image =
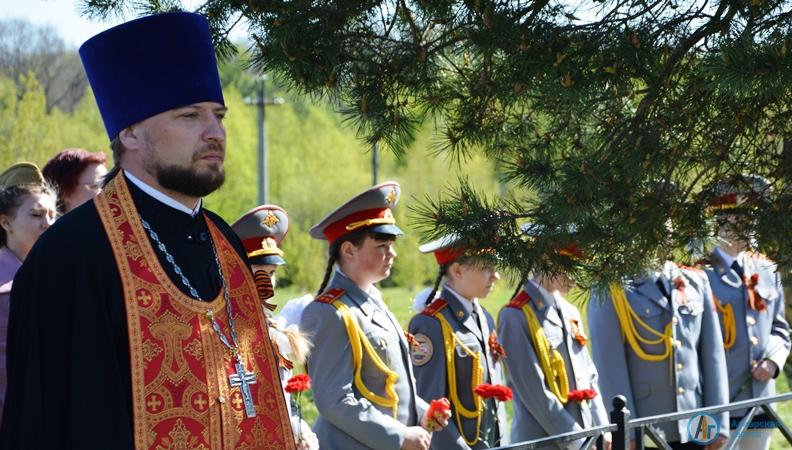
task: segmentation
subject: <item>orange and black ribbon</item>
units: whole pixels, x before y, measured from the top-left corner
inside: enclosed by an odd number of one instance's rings
[[[274,296],[274,288],[270,276],[267,272],[259,270],[254,273],[254,279],[260,300],[263,306],[270,311],[274,311],[277,307],[277,306],[266,301]]]
[[[758,273],[754,273],[751,277],[743,276],[743,282],[747,291],[749,307],[754,310],[760,312],[764,311],[766,308],[766,303],[758,293],[756,289],[759,277]]]
[[[502,358],[506,358],[506,353],[504,349],[498,341],[497,336],[493,331],[489,337],[489,341],[490,351],[492,355],[494,362],[496,363]]]

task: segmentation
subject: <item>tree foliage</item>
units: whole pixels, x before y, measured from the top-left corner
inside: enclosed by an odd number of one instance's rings
[[[463,186],[442,200],[433,197],[419,210],[428,236],[457,231],[473,246],[498,244],[505,265],[522,271],[549,272],[571,269],[553,250],[562,241],[577,240],[589,255],[578,273],[580,281],[592,283],[616,279],[668,257],[691,241],[705,241],[712,233],[712,220],[707,219],[702,187],[718,179],[745,171],[768,177],[774,186],[771,196],[744,221],[743,235],[760,237],[762,249],[786,263],[791,258],[790,191],[790,93],[792,78],[790,51],[791,2],[782,0],[659,0],[523,1],[467,0],[249,1],[205,0],[196,10],[208,16],[221,44],[230,27],[245,18],[253,45],[255,67],[274,73],[295,91],[332,100],[368,143],[380,142],[399,152],[406,148],[423,122],[435,123],[436,148],[461,158],[479,150],[500,164],[514,189],[507,197],[482,198],[475,185]],[[87,0],[86,9],[100,16],[142,2]],[[531,239],[514,239],[517,219],[534,223]],[[147,12],[180,7],[180,2],[150,1],[142,8]]]

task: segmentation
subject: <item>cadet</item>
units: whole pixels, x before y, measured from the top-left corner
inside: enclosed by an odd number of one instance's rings
[[[289,222],[287,212],[277,205],[261,205],[250,210],[232,224],[232,228],[242,241],[248,260],[254,273],[254,278],[267,321],[270,336],[277,354],[281,381],[283,387],[291,376],[294,364],[304,364],[311,344],[295,326],[286,327],[279,318],[270,316],[277,306],[266,301],[274,296],[277,268],[286,264],[283,251],[278,247],[288,232]],[[290,402],[290,394],[284,392],[290,413],[291,423],[298,450],[314,450],[319,448],[317,438],[308,425],[296,413]]]
[[[415,340],[412,349],[412,361],[415,368],[419,396],[428,399],[447,397],[451,400],[452,420],[448,427],[432,436],[432,449],[482,449],[505,444],[500,426],[505,423],[505,409],[492,398],[484,402],[473,391],[480,383],[501,384],[499,361],[503,356],[502,349],[496,340],[495,325],[491,315],[479,305],[479,300],[489,295],[499,277],[493,258],[469,255],[465,248],[457,245],[458,237],[450,235],[419,247],[421,253],[433,253],[440,267],[434,287],[426,299],[426,306],[422,313],[412,318],[409,328]],[[443,278],[445,282],[438,298],[432,301]]]
[[[328,266],[320,291],[329,288],[308,305],[302,315],[301,329],[311,338],[314,348],[306,363],[314,386],[314,400],[319,413],[314,429],[323,449],[353,450],[370,448],[380,450],[411,449],[428,449],[431,437],[424,428],[432,428],[426,416],[428,404],[417,395],[406,335],[395,317],[391,314],[374,284],[388,277],[396,255],[393,245],[397,235],[404,234],[396,225],[391,210],[398,202],[401,187],[396,182],[385,182],[366,190],[332,212],[310,230],[312,238],[328,240],[329,246]],[[446,426],[446,421],[441,419],[439,426]]]
[[[764,178],[753,175],[741,175],[714,184],[707,192],[711,195],[710,208],[720,220],[719,235],[723,244],[712,252],[711,265],[705,269],[712,288],[715,302],[720,312],[727,366],[729,374],[729,397],[731,402],[775,395],[775,381],[790,352],[790,329],[785,317],[784,294],[776,264],[763,255],[750,251],[751,243],[737,234],[731,224],[749,208],[756,207],[756,199],[769,192],[770,185]],[[749,432],[739,438],[739,448],[754,450],[768,449],[774,421],[766,414],[757,414],[753,420]],[[745,410],[732,412],[731,424],[734,429],[745,414]]]
[[[650,271],[622,285],[614,282],[606,292],[594,291],[589,304],[589,321],[593,358],[597,368],[603,396],[608,399],[621,394],[627,398],[627,407],[635,417],[644,417],[728,403],[728,382],[721,334],[706,275],[702,271],[681,267],[667,260],[659,273]],[[696,436],[688,430],[688,420],[657,424],[673,449],[701,448],[717,449],[723,446],[728,436],[727,413],[716,415],[719,427],[718,433]],[[706,448],[697,444],[708,441]]]
[[[609,421],[598,383],[598,374],[586,347],[587,340],[579,311],[563,297],[572,286],[572,282],[565,274],[553,278],[543,277],[526,280],[511,301],[500,312],[498,323],[500,339],[508,356],[505,360],[511,386],[515,395],[512,441],[519,442],[606,425]],[[569,257],[580,255],[575,244],[561,249],[560,253]],[[555,448],[579,448],[582,441]],[[610,448],[610,435],[605,435],[605,448]]]

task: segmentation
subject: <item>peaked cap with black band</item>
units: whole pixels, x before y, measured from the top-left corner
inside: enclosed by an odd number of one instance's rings
[[[314,239],[326,240],[331,244],[341,237],[356,230],[366,228],[377,233],[395,235],[403,235],[402,230],[397,227],[391,210],[397,205],[400,195],[400,186],[397,182],[389,181],[376,185],[357,195],[330,213],[317,224],[310,229],[310,234]]]
[[[283,251],[278,247],[288,232],[289,222],[287,212],[277,205],[261,205],[250,210],[232,224],[232,228],[242,241],[247,253],[248,259],[251,264],[271,265],[283,265],[287,263],[283,257]]]
[[[220,80],[208,22],[203,16],[194,13],[177,12],[152,15],[121,24],[96,35],[84,43],[78,50],[102,117],[108,136],[112,140],[126,127],[163,112],[201,102],[215,102],[224,104]]]

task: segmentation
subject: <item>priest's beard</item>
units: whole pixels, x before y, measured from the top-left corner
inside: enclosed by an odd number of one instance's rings
[[[187,196],[194,197],[204,197],[215,191],[224,183],[225,177],[224,167],[220,164],[217,165],[217,169],[212,171],[198,172],[191,166],[185,167],[174,165],[164,165],[153,159],[149,167],[150,172],[155,176],[157,181],[163,188],[180,193]],[[193,163],[200,159],[206,152],[218,152],[222,153],[222,148],[215,145],[209,145],[194,153],[192,159]]]

